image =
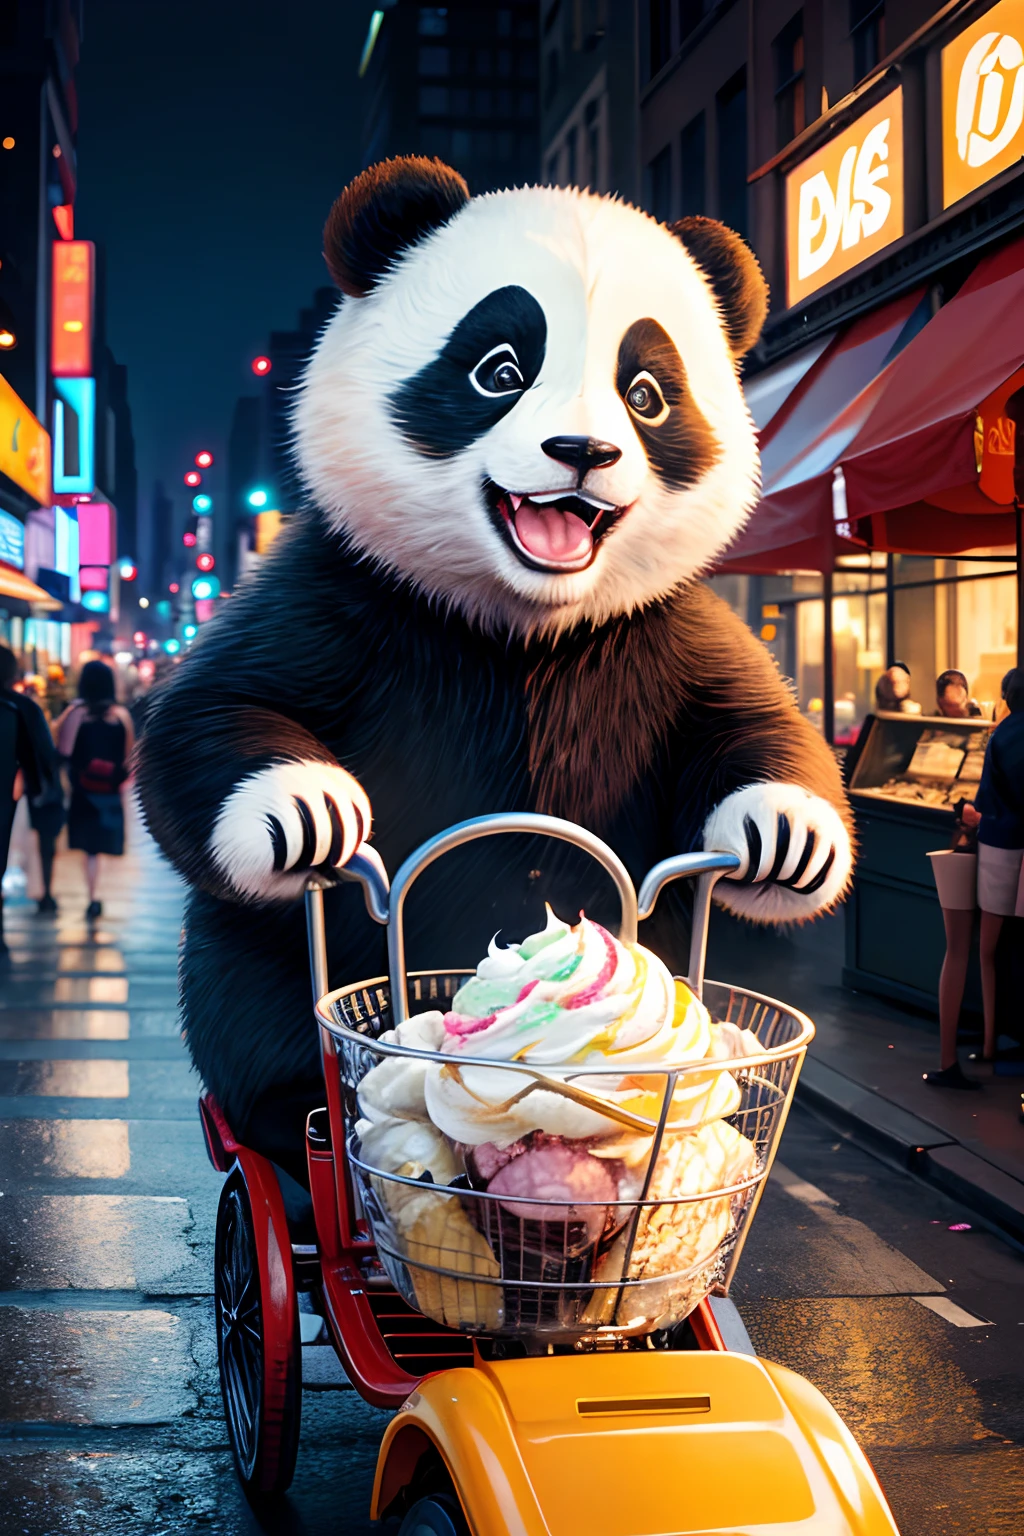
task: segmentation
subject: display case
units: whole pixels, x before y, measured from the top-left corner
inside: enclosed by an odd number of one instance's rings
[[[936,1010],[938,981],[945,949],[943,922],[927,853],[951,846],[955,830],[954,806],[975,795],[993,722],[980,719],[954,720],[918,715],[880,714],[866,718],[857,743],[847,758],[847,784],[856,819],[858,848],[854,885],[847,907],[845,985]],[[973,959],[964,998],[965,1007],[980,1011],[980,982]]]

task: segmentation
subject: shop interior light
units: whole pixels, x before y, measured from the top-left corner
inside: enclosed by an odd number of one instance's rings
[[[247,495],[247,500],[250,507],[256,510],[264,509],[267,505],[269,500],[269,494],[264,488],[255,488]]]
[[[184,476],[184,481],[185,485],[191,488],[196,488],[202,484],[202,476],[199,471],[194,469],[186,472]]]
[[[203,552],[197,556],[196,561],[197,569],[202,572],[208,573],[214,569],[215,565],[215,558],[211,553]]]
[[[201,492],[194,497],[192,503],[193,510],[198,514],[205,514],[210,512],[213,507],[213,500],[208,494]]]
[[[7,135],[2,139],[2,147],[6,150],[12,150],[15,146],[15,140],[13,136]]]
[[[198,468],[203,469],[211,467],[214,461],[212,453],[207,450],[202,450],[195,455],[194,462]]]
[[[271,361],[268,357],[261,355],[252,360],[251,366],[252,372],[258,376],[264,376],[270,372],[272,367]]]
[[[150,604],[150,600],[146,597],[139,598],[139,607],[143,609],[148,608]]]
[[[121,561],[119,568],[119,574],[122,581],[129,582],[134,581],[138,575],[137,568],[132,561]]]
[[[0,348],[10,351],[16,347],[17,343],[17,339],[15,333],[6,327],[0,330]]]

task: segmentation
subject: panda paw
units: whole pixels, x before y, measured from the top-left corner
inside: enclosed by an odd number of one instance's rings
[[[221,805],[209,846],[215,866],[239,895],[254,901],[293,900],[301,894],[309,870],[333,871],[344,865],[370,833],[372,819],[369,801],[360,784],[340,766],[307,760],[274,764],[243,779]]]
[[[704,850],[734,853],[740,859],[740,868],[716,886],[715,899],[730,910],[757,922],[775,923],[805,919],[833,906],[846,891],[852,867],[852,847],[847,830],[835,806],[795,784],[759,783],[734,792],[715,808],[704,827]]]

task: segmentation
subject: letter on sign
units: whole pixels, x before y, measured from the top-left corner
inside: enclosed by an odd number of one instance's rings
[[[847,129],[792,171],[786,181],[787,219],[787,302],[792,305],[903,235],[902,91],[899,87]]]
[[[1024,157],[1024,0],[1001,0],[942,50],[943,200],[947,207]]]

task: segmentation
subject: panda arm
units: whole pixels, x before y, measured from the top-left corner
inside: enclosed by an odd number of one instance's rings
[[[852,817],[833,752],[801,715],[769,652],[722,601],[705,588],[699,588],[686,614],[684,658],[687,673],[686,698],[679,736],[680,768],[676,790],[674,838],[677,848],[733,851],[742,861],[736,875],[718,884],[715,897],[728,909],[763,923],[801,920],[833,906],[847,890],[853,862]]]
[[[341,580],[333,587],[323,564],[334,556],[324,543],[301,531],[287,540],[287,556],[272,563],[232,604],[153,700],[138,749],[137,781],[146,822],[166,855],[189,881],[213,895],[251,901],[295,898],[300,892],[309,867],[344,864],[371,829],[371,808],[363,790],[309,726],[324,720],[336,724],[357,670],[359,649],[339,615]],[[325,588],[335,600],[327,622],[318,626],[317,593]],[[310,557],[317,559],[321,584],[308,581]]]

